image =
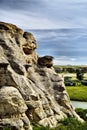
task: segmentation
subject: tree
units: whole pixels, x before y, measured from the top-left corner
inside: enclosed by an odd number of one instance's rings
[[[77,69],[76,72],[76,78],[79,80],[83,80],[84,76],[84,74],[81,69]]]

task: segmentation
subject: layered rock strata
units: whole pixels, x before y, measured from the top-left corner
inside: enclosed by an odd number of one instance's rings
[[[70,116],[74,117],[81,121],[83,121],[75,112],[65,88],[63,76],[58,75],[54,70],[52,66],[53,64],[53,58],[54,57],[50,56],[39,57],[35,50],[37,48],[37,44],[35,39],[33,35],[29,32],[25,32],[21,29],[12,24],[4,23],[5,22],[0,22],[0,128],[10,128],[13,130],[32,130],[32,126],[31,128],[30,122],[35,123],[37,123],[44,126],[56,127],[62,119],[66,118]]]

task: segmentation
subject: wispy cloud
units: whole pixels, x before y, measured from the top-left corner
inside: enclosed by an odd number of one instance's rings
[[[86,27],[87,25],[87,11],[86,7],[87,5],[87,1],[85,0],[76,0],[78,1],[73,0],[69,1],[70,0],[56,0],[52,1],[48,0],[17,0],[0,0],[0,14],[3,14],[1,15],[0,16],[0,20],[7,22],[11,22],[20,26],[20,27],[27,28],[34,28],[32,29],[39,28],[72,28]]]
[[[54,63],[57,64],[85,64],[86,66],[87,62],[87,59],[86,61],[87,57],[87,29],[59,29],[55,30],[56,29],[52,30],[31,30],[32,33],[33,31],[34,37],[35,35],[37,40],[38,46],[37,52],[41,55],[40,56],[46,55],[50,55],[54,56]]]
[[[29,29],[28,32],[31,29],[57,29],[55,30],[41,30],[36,32],[32,31],[39,45],[38,52],[42,57],[44,54],[53,55],[55,58],[55,63],[64,64],[70,64],[68,63],[77,64],[81,64],[81,62],[86,63],[87,48],[87,30],[86,30],[82,28],[87,28],[87,0],[39,0],[0,0],[0,21],[2,21],[12,23],[17,25],[25,30]],[[72,29],[74,28],[81,28],[80,30]]]
[[[87,65],[87,60],[86,62],[87,56],[81,57],[79,56],[78,58],[77,56],[73,57],[63,56],[58,57],[60,58],[55,58],[54,60],[54,64],[59,65]]]
[[[55,58],[54,60],[54,64],[63,65],[75,65],[78,60],[77,61],[77,57],[73,57],[63,56],[58,57],[60,58]]]
[[[17,25],[24,29],[30,28],[29,29],[46,28],[44,27],[50,28],[50,25],[53,29],[54,25],[52,22],[51,24],[51,21],[45,18],[39,18],[41,17],[34,15],[36,14],[31,13],[33,14],[26,14],[25,10],[24,12],[22,11],[16,11],[18,10],[11,12],[9,9],[8,11],[0,10],[0,11],[2,15],[0,16],[0,20],[5,22],[9,22]],[[55,27],[56,29],[56,26]]]

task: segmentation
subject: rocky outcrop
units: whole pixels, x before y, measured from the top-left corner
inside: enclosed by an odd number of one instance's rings
[[[38,64],[44,67],[45,66],[49,68],[51,68],[53,65],[53,57],[51,56],[45,56],[43,57],[39,57],[38,60]]]
[[[10,125],[10,128],[14,130],[14,129],[18,129],[21,130],[25,128],[26,130],[26,128],[31,129],[30,123],[28,118],[25,113],[27,109],[27,107],[24,100],[21,95],[17,89],[11,86],[3,86],[0,90],[0,127],[8,127],[8,129]]]
[[[35,51],[37,47],[36,41],[34,37],[31,33],[25,32],[21,29],[17,27],[14,25],[1,22],[0,23],[0,128],[6,127],[10,128],[9,127],[13,130],[32,130],[32,128],[30,124],[30,122],[35,123],[37,123],[44,126],[56,127],[60,121],[66,117],[71,116],[76,118],[81,121],[83,121],[75,112],[65,88],[63,76],[58,75],[54,70],[52,66],[53,64],[53,57],[49,56],[39,57]]]

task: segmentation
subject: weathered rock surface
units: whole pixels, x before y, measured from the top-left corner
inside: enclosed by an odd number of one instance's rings
[[[6,126],[7,127],[9,128],[10,125],[10,128],[15,129],[23,130],[25,128],[31,128],[29,120],[25,113],[27,109],[27,107],[24,100],[19,92],[16,88],[9,86],[3,86],[0,90],[0,127],[2,127],[2,128]]]
[[[38,64],[44,67],[45,66],[49,68],[53,66],[53,57],[51,56],[45,56],[43,57],[39,57],[38,60]]]
[[[54,127],[58,125],[59,121],[65,118],[66,117],[71,116],[77,118],[78,120],[83,121],[75,112],[65,88],[64,83],[63,76],[59,76],[54,70],[52,67],[53,63],[53,57],[49,56],[39,57],[35,51],[37,47],[36,41],[34,37],[31,33],[25,32],[23,32],[23,30],[19,28],[14,25],[1,22],[0,23],[0,128],[6,127],[10,127],[13,130],[32,130],[32,129],[30,122],[41,124],[39,125]]]

